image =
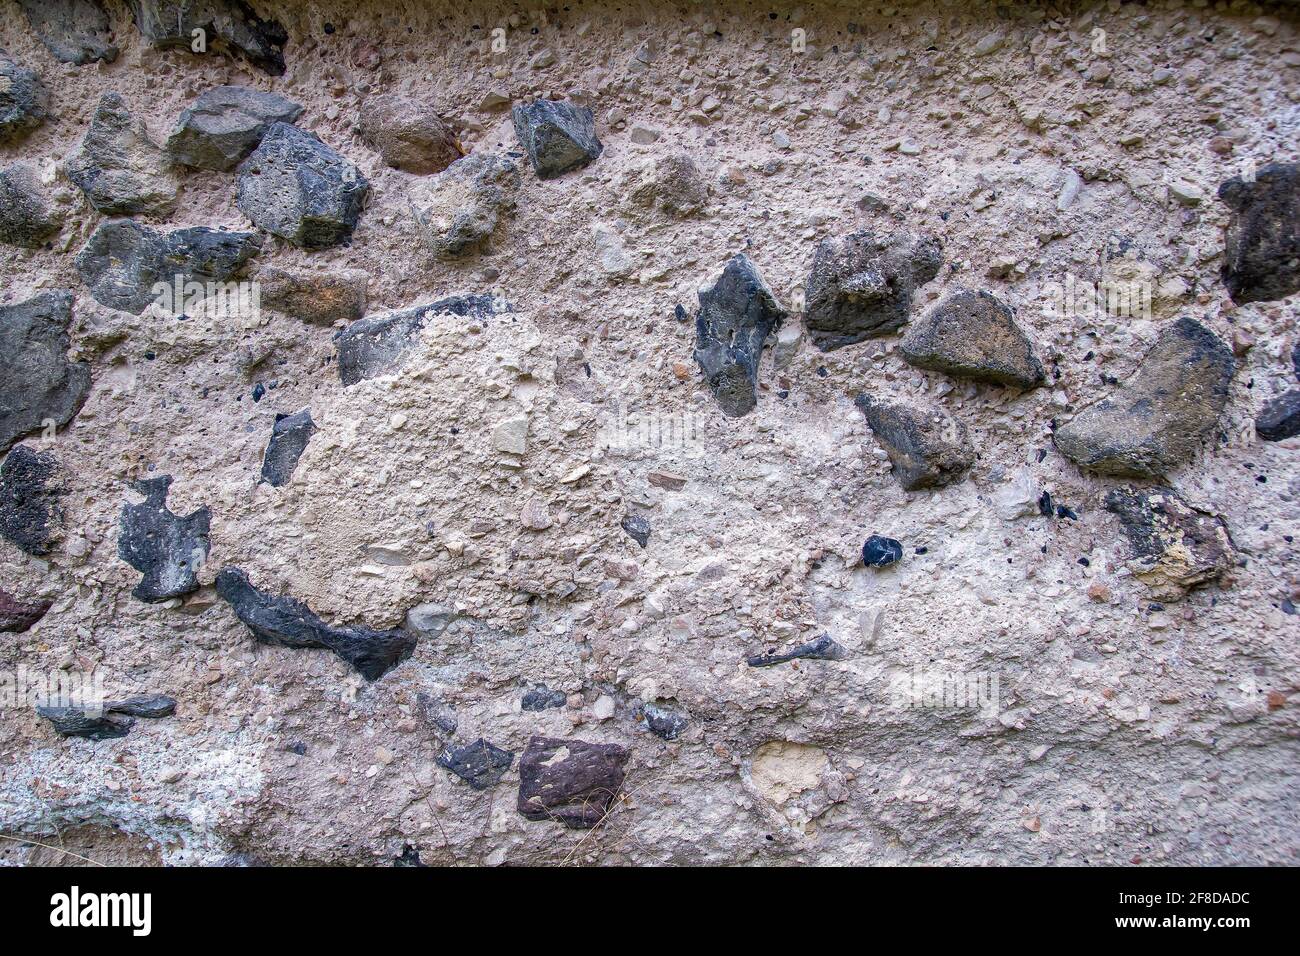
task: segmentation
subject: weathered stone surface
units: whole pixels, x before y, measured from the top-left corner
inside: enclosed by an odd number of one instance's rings
[[[172,477],[164,475],[156,478],[139,480],[133,484],[134,489],[146,497],[142,503],[124,505],[120,515],[118,547],[118,556],[142,574],[142,579],[131,593],[141,601],[156,603],[191,593],[199,588],[198,571],[206,561],[209,551],[210,510],[205,506],[184,517],[171,513],[166,504]]]
[[[746,664],[751,667],[770,667],[798,659],[840,660],[845,656],[844,649],[827,634],[782,653],[771,652],[747,657]]]
[[[48,94],[44,85],[36,73],[0,53],[0,144],[13,142],[21,139],[42,123],[48,116]]]
[[[140,225],[131,219],[102,222],[77,256],[76,267],[95,299],[108,307],[138,315],[159,298],[158,282],[171,287],[177,282],[225,282],[239,275],[249,260],[261,250],[261,237],[251,232],[224,232],[205,227],[184,228],[163,233]]]
[[[259,227],[305,249],[324,249],[350,240],[370,190],[370,184],[358,168],[312,134],[284,123],[273,123],[256,149],[238,167],[237,203],[241,211]]]
[[[708,186],[693,160],[686,153],[673,153],[643,163],[633,172],[627,187],[629,199],[635,205],[675,219],[684,219],[699,214],[708,202]]]
[[[24,302],[0,307],[0,453],[7,451],[18,438],[35,430],[66,425],[80,409],[91,386],[89,365],[69,362],[66,355],[70,345],[68,329],[72,319],[72,292],[53,291],[42,293]]]
[[[274,487],[280,487],[288,482],[316,427],[311,417],[309,408],[290,415],[277,415],[273,426],[272,435],[265,452],[261,472],[261,479]]]
[[[728,263],[716,283],[709,289],[698,293],[700,306],[696,316],[696,341],[694,357],[724,414],[730,417],[743,416],[757,406],[757,378],[762,351],[769,335],[780,327],[787,315],[748,257],[738,253]]]
[[[64,489],[56,479],[58,463],[52,453],[35,452],[22,444],[12,449],[0,467],[0,534],[28,554],[41,557],[50,553],[62,524],[62,510],[58,500]]]
[[[329,650],[351,665],[367,680],[375,681],[408,657],[415,647],[416,636],[401,630],[378,630],[362,627],[334,627],[325,623],[304,602],[263,592],[252,585],[246,573],[237,567],[226,567],[217,575],[216,585],[218,594],[230,604],[236,615],[250,630],[259,641],[269,645],[293,648],[317,648]]]
[[[172,716],[178,702],[165,695],[141,695],[122,701],[108,701],[95,711],[85,707],[61,706],[37,706],[38,714],[52,723],[56,732],[65,737],[80,737],[93,740],[100,740],[125,737],[133,727],[137,718],[157,719]]]
[[[952,375],[1027,389],[1035,387],[1045,380],[1044,370],[1028,338],[1016,322],[1011,308],[988,291],[959,290],[940,303],[923,318],[911,324],[900,345],[901,356],[911,365]]]
[[[274,122],[293,123],[304,110],[301,105],[278,95],[238,86],[219,86],[204,91],[181,114],[165,145],[166,154],[173,163],[199,168],[220,171],[231,171],[258,146]]]
[[[964,424],[936,406],[914,405],[862,395],[854,402],[865,415],[875,437],[885,450],[893,466],[893,473],[903,488],[909,491],[943,486],[961,479],[974,460],[974,451]]]
[[[565,706],[567,698],[563,691],[553,690],[544,685],[539,685],[525,692],[521,700],[521,710],[529,712],[536,712]]]
[[[1053,434],[1057,448],[1082,468],[1105,474],[1140,477],[1158,477],[1191,459],[1203,441],[1213,430],[1227,402],[1229,385],[1236,366],[1231,349],[1213,333],[1193,319],[1184,317],[1162,329],[1153,347],[1134,374],[1108,397],[1086,408]]]
[[[476,153],[458,160],[430,180],[418,183],[411,188],[409,202],[412,215],[427,248],[440,258],[448,259],[466,255],[481,248],[490,241],[502,214],[513,207],[521,179],[517,165],[504,155]]]
[[[643,723],[650,732],[663,739],[669,741],[676,740],[685,729],[689,722],[685,716],[672,710],[648,703],[639,707],[636,713],[637,719]]]
[[[1106,496],[1106,509],[1119,517],[1122,527],[1136,554],[1131,566],[1136,576],[1151,587],[1157,597],[1166,600],[1176,599],[1195,587],[1217,580],[1236,563],[1236,553],[1226,524],[1218,517],[1193,507],[1169,488],[1142,489],[1121,487]]]
[[[104,704],[104,710],[129,716],[151,719],[165,718],[173,715],[178,702],[168,695],[156,694],[145,694],[131,697],[121,701],[110,701]]]
[[[153,46],[162,49],[179,49],[194,52],[195,31],[201,29],[206,51],[240,56],[270,75],[280,76],[285,72],[283,48],[288,40],[287,30],[276,20],[259,18],[253,8],[243,0],[127,0],[140,34]]]
[[[366,308],[369,277],[365,272],[354,270],[325,273],[292,272],[276,268],[264,267],[259,269],[254,278],[259,285],[261,305],[285,313],[308,323],[318,325],[332,325],[339,321],[354,321],[364,316]]]
[[[92,205],[104,215],[142,215],[161,218],[171,214],[175,207],[179,185],[166,163],[163,153],[150,139],[143,125],[134,119],[120,94],[111,91],[101,97],[88,130],[77,148],[63,164],[69,179],[83,191]]]
[[[880,236],[866,230],[839,237],[829,237],[818,243],[807,283],[804,322],[813,342],[825,352],[898,330],[908,321],[914,290],[935,278],[942,262],[941,246],[938,239],[901,234]]]
[[[365,318],[336,333],[334,337],[339,356],[338,365],[341,383],[345,386],[394,371],[405,363],[407,353],[429,316],[445,311],[463,317],[486,318],[513,310],[510,304],[490,294],[448,297],[425,306]]]
[[[621,528],[643,548],[647,546],[651,531],[651,526],[648,520],[644,516],[636,515],[626,515],[621,523]]]
[[[436,113],[431,104],[406,97],[371,97],[361,108],[359,125],[362,138],[379,152],[385,164],[393,168],[420,175],[443,171],[464,154],[454,132]]]
[[[592,110],[563,101],[538,100],[530,104],[518,104],[512,108],[512,117],[517,138],[527,153],[537,176],[541,179],[550,179],[589,165],[604,150],[596,134]]]
[[[0,242],[27,248],[40,248],[60,230],[64,217],[55,206],[51,192],[42,184],[35,168],[29,164],[19,162],[0,170]]]
[[[101,0],[17,0],[33,31],[56,58],[65,63],[82,64],[99,60],[112,63],[118,57],[118,48],[113,44],[109,18]]]
[[[1300,434],[1300,389],[1293,389],[1265,403],[1255,422],[1256,432],[1260,438],[1269,441],[1280,441]]]
[[[1282,299],[1300,290],[1300,163],[1271,163],[1257,170],[1254,182],[1246,182],[1237,176],[1219,186],[1218,196],[1233,212],[1225,233],[1225,246],[1221,276],[1234,302],[1239,304]]]
[[[582,740],[532,737],[520,759],[519,812],[529,820],[554,820],[572,828],[591,828],[603,821],[617,797],[625,776],[624,766],[629,756],[628,750],[620,745],[590,743]]]
[[[476,790],[486,790],[499,782],[513,762],[514,753],[497,747],[482,738],[472,743],[458,748],[446,748],[435,758],[438,765],[454,773]]]
[[[52,606],[52,602],[46,601],[29,602],[20,600],[0,587],[0,632],[24,632],[40,620]]]

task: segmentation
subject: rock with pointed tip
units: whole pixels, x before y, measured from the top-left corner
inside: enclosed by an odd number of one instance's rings
[[[893,466],[893,474],[904,489],[909,491],[940,487],[962,479],[976,456],[964,424],[938,407],[861,395],[854,402],[865,415],[875,437],[885,450]]]
[[[166,504],[172,477],[164,475],[135,482],[133,488],[146,497],[142,503],[124,505],[121,513],[118,546],[118,556],[142,574],[142,579],[132,592],[134,597],[148,603],[157,603],[194,592],[199,588],[198,571],[206,561],[209,551],[210,510],[205,506],[183,517],[170,512]]]
[[[762,352],[769,335],[778,329],[787,315],[749,258],[738,253],[727,264],[717,282],[710,288],[698,293],[700,306],[696,316],[696,341],[694,357],[724,414],[730,417],[741,417],[756,408],[758,371]]]
[[[0,170],[0,242],[26,248],[40,248],[57,234],[62,225],[63,217],[55,204],[53,195],[41,182],[36,169],[28,163],[18,162]]]
[[[143,125],[134,119],[121,95],[115,92],[107,92],[101,96],[89,127],[79,146],[64,164],[68,178],[81,189],[95,209],[106,215],[165,217],[174,211],[179,185],[167,164],[163,153],[150,139]]]
[[[1256,432],[1265,441],[1280,441],[1300,434],[1300,389],[1293,389],[1265,403],[1255,422]]]
[[[564,101],[538,100],[530,104],[517,104],[512,111],[513,124],[519,141],[524,148],[539,179],[557,178],[567,172],[587,166],[601,154],[603,147],[596,134],[592,110]]]
[[[940,303],[924,317],[910,325],[900,345],[900,351],[905,361],[916,367],[945,373],[953,376],[1030,389],[1044,382],[1044,370],[1028,338],[1016,322],[1011,308],[988,291],[959,290]]]
[[[38,74],[0,53],[0,144],[15,142],[25,137],[48,118],[48,93]]]
[[[261,472],[261,479],[273,487],[281,487],[289,481],[312,435],[317,430],[310,413],[310,409],[304,409],[291,415],[277,415],[272,431],[272,435],[265,452]]]
[[[513,752],[499,748],[484,739],[480,738],[471,744],[454,748],[446,748],[435,758],[438,765],[454,773],[476,790],[486,790],[498,783],[513,763]]]
[[[71,343],[68,332],[73,316],[71,291],[60,290],[42,293],[23,302],[0,307],[0,453],[4,453],[22,436],[39,429],[49,431],[66,425],[79,411],[90,388],[90,370],[87,364],[70,362],[66,356]]]
[[[279,95],[238,86],[227,85],[210,88],[202,93],[181,114],[165,145],[165,151],[172,162],[190,167],[221,171],[231,171],[258,146],[274,122],[293,123],[303,111],[302,106]]]
[[[43,617],[52,606],[52,602],[46,601],[29,602],[20,600],[0,587],[0,632],[12,632],[21,633],[26,631]]]
[[[629,756],[627,748],[614,744],[598,744],[575,739],[532,737],[520,759],[520,782],[517,806],[520,813],[529,820],[555,820],[568,827],[584,829],[594,827],[605,819],[620,791],[625,777],[624,767]]]

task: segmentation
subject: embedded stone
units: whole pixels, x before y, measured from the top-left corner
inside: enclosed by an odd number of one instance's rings
[[[64,163],[68,178],[81,189],[95,209],[106,215],[166,217],[174,211],[179,185],[166,163],[163,153],[150,139],[143,125],[134,119],[120,94],[108,91],[101,96],[89,128],[78,147]]]
[[[1161,330],[1155,343],[1134,374],[1107,397],[1086,408],[1054,433],[1055,447],[1082,468],[1104,474],[1139,477],[1159,477],[1191,459],[1204,440],[1212,433],[1228,400],[1229,384],[1237,366],[1230,347],[1204,326],[1185,316]]]
[[[293,123],[304,110],[301,105],[278,95],[238,86],[219,86],[204,91],[181,114],[165,145],[165,151],[172,162],[192,167],[220,171],[231,171],[258,146],[274,122]]]
[[[514,753],[497,747],[480,738],[471,744],[456,748],[446,748],[435,758],[438,765],[454,773],[476,790],[486,790],[500,781],[513,762]]]
[[[757,668],[773,666],[799,659],[838,660],[845,656],[844,648],[827,634],[782,653],[767,653],[748,657],[746,661],[748,666]]]
[[[724,414],[730,417],[741,417],[757,406],[757,378],[762,351],[769,335],[779,327],[787,315],[748,257],[738,253],[727,264],[718,280],[711,288],[698,293],[700,306],[696,316],[696,341],[694,357]]]
[[[269,645],[300,649],[316,648],[329,650],[351,665],[367,680],[375,681],[410,656],[416,645],[416,636],[400,629],[376,630],[364,627],[335,627],[325,623],[303,601],[266,593],[252,585],[246,573],[237,567],[226,567],[217,575],[216,584],[217,593],[230,604],[235,614],[250,630],[258,641]]]
[[[367,304],[368,278],[367,273],[357,270],[345,270],[335,273],[311,273],[291,272],[276,268],[264,267],[259,269],[254,278],[260,288],[260,305],[277,310],[314,325],[332,325],[339,321],[354,321],[364,316]]]
[[[282,122],[273,123],[255,150],[238,166],[237,206],[256,226],[305,249],[323,249],[349,241],[353,233],[371,187],[361,171],[313,134]]]
[[[37,557],[50,554],[62,524],[62,510],[58,501],[64,489],[56,479],[58,464],[54,456],[47,452],[35,452],[22,444],[12,449],[0,467],[0,534],[26,553]]]
[[[142,574],[142,579],[131,593],[138,599],[149,603],[157,603],[194,592],[199,588],[198,571],[206,561],[209,551],[210,509],[204,506],[183,517],[170,512],[166,504],[172,477],[164,475],[133,482],[133,489],[146,497],[142,503],[125,505],[121,511],[118,550],[118,556]]]
[[[89,707],[57,706],[37,706],[37,713],[52,723],[56,732],[65,737],[80,737],[93,740],[113,739],[126,736],[135,724],[135,718],[158,719],[170,716],[174,713],[177,702],[173,698],[163,695],[140,695],[123,701],[107,702],[93,711]]]
[[[404,97],[380,97],[367,100],[361,110],[359,127],[362,138],[377,151],[387,166],[418,175],[437,173],[447,168],[464,154],[454,132],[436,113],[431,105]]]
[[[564,692],[551,689],[545,685],[539,685],[525,692],[521,700],[521,710],[531,712],[536,712],[565,706],[568,697]]]
[[[274,487],[281,487],[289,481],[312,435],[317,430],[308,408],[291,415],[277,414],[271,437],[265,452],[261,472],[261,479]]]
[[[616,744],[597,744],[579,740],[532,737],[519,761],[520,782],[517,806],[521,815],[530,820],[555,820],[571,828],[591,828],[602,822],[611,808],[623,784],[629,750]]]
[[[1300,389],[1293,389],[1266,403],[1255,421],[1256,432],[1260,438],[1269,441],[1280,441],[1300,434]]]
[[[1225,247],[1221,275],[1233,301],[1238,304],[1280,300],[1300,290],[1300,163],[1270,163],[1258,169],[1252,183],[1235,176],[1219,186],[1218,195],[1232,212],[1225,234]]]
[[[901,543],[895,539],[873,534],[865,540],[862,551],[862,559],[865,566],[877,568],[884,567],[901,560],[904,552]]]
[[[912,366],[966,378],[1029,389],[1041,385],[1045,378],[1044,370],[1028,338],[1016,322],[1011,308],[988,291],[959,290],[940,303],[923,318],[911,324],[900,345],[902,357]]]
[[[708,200],[708,187],[694,161],[684,153],[674,153],[646,161],[636,168],[627,187],[629,199],[635,205],[674,219],[684,219],[695,215],[703,210]]]
[[[944,486],[961,479],[974,460],[975,454],[964,424],[936,406],[914,405],[862,395],[855,400],[857,407],[864,413],[875,437],[886,452],[893,466],[893,474],[904,489],[910,491]]]
[[[95,299],[105,306],[137,315],[179,284],[182,290],[187,283],[223,283],[239,275],[250,259],[260,253],[262,240],[257,234],[249,232],[224,232],[205,227],[191,227],[163,233],[140,225],[132,220],[122,219],[101,223],[76,258],[76,268]]]
[[[35,72],[0,54],[0,143],[14,142],[23,138],[48,118],[48,93],[43,83]]]
[[[643,548],[647,546],[651,531],[650,523],[645,517],[638,515],[626,515],[621,523],[621,528]]]
[[[52,606],[52,602],[46,601],[27,602],[20,600],[0,587],[0,632],[10,632],[21,633],[26,631],[43,617]]]
[[[551,179],[588,165],[601,154],[603,147],[596,135],[592,110],[564,101],[538,100],[530,104],[516,104],[512,110],[512,119],[518,140],[524,148],[539,179]]]
[[[0,242],[32,249],[40,248],[59,232],[64,218],[54,204],[52,193],[42,184],[35,168],[29,164],[19,162],[0,170]]]
[[[0,307],[0,453],[4,453],[22,436],[39,429],[48,431],[66,425],[80,409],[90,388],[90,370],[87,364],[70,362],[67,358],[70,341],[68,329],[72,319],[72,292],[60,290],[42,293],[23,302]]]
[[[1118,517],[1135,554],[1131,567],[1135,576],[1149,586],[1160,599],[1177,599],[1191,589],[1216,581],[1236,563],[1237,556],[1226,524],[1218,517],[1194,507],[1169,488],[1120,488],[1109,493],[1105,500],[1106,509]]]
[[[829,237],[818,243],[807,283],[804,323],[813,342],[824,352],[897,331],[908,321],[914,290],[935,278],[942,262],[941,246],[938,239],[900,234],[880,236],[866,230],[839,237]]]
[[[439,258],[448,259],[463,256],[480,249],[490,242],[502,214],[513,207],[521,179],[517,165],[506,157],[494,154],[472,154],[456,161],[432,178],[413,185],[409,195],[411,213],[426,247]]]
[[[112,34],[109,17],[101,0],[18,0],[32,30],[51,53],[61,62],[81,65],[94,61],[112,62],[118,57],[118,48],[111,42]]]
[[[143,39],[157,49],[175,49],[204,54],[211,52],[245,59],[269,75],[279,76],[285,73],[283,48],[288,40],[287,31],[279,21],[260,18],[245,0],[126,0]],[[196,49],[195,44],[201,41],[204,49]]]
[[[688,719],[675,711],[652,704],[645,704],[637,709],[636,715],[638,720],[642,722],[651,733],[665,740],[671,741],[677,739],[689,723]]]

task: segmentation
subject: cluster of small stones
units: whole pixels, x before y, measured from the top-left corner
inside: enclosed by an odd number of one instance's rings
[[[156,281],[223,281],[244,277],[271,235],[307,252],[349,244],[372,188],[357,166],[313,133],[294,125],[304,107],[275,94],[224,85],[205,91],[181,113],[164,145],[155,144],[118,93],[104,94],[81,143],[62,163],[63,174],[104,217],[75,258],[87,294],[111,309],[139,315],[153,300]],[[1160,483],[1204,450],[1225,408],[1236,366],[1233,349],[1192,316],[1166,324],[1134,375],[1065,423],[1053,423],[1055,446],[1082,470],[1156,485],[1118,485],[1106,500],[1132,543],[1143,578],[1162,600],[1221,579],[1237,561],[1227,526]],[[916,317],[913,297],[944,265],[942,236],[864,231],[826,238],[811,253],[802,321],[814,346],[827,353],[902,332],[901,355],[912,367],[1027,391],[1047,382],[1044,362],[1008,304],[983,288],[962,289]],[[410,212],[429,251],[451,261],[490,245],[528,184],[517,160],[524,156],[536,180],[556,180],[598,161],[603,149],[590,107],[544,99],[512,107],[519,151],[466,153],[447,123],[418,101],[388,102],[364,115],[360,133],[388,166],[424,177],[411,191]],[[53,422],[60,429],[75,417],[90,386],[87,365],[68,359],[75,293],[61,289],[0,311],[0,520],[0,534],[31,555],[48,554],[60,537],[58,461],[16,442]],[[397,312],[367,317],[364,276],[309,276],[262,265],[255,274],[272,302],[312,324],[351,323],[334,335],[342,388],[400,369],[431,315],[487,319],[513,310],[494,293],[457,296]],[[791,316],[746,253],[737,253],[699,298],[693,358],[724,416],[740,418],[759,405],[762,356]],[[1300,290],[1300,167],[1277,162],[1221,186],[1218,197],[1233,211],[1224,249],[1223,281],[1236,304],[1277,301]],[[329,650],[373,682],[409,658],[420,635],[448,622],[401,629],[330,626],[301,601],[258,586],[240,567],[226,566],[216,575],[216,591],[259,643]],[[534,736],[519,757],[518,813],[583,829],[601,823],[620,794],[630,751],[618,745]],[[193,594],[211,549],[212,515],[206,506],[182,517],[166,507],[171,476],[159,475],[134,484],[143,501],[122,506],[118,556],[142,575],[132,596],[150,604]],[[869,382],[855,401],[907,492],[943,488],[963,479],[977,457],[967,423],[936,406],[920,405]],[[232,0],[191,5],[163,0],[132,0],[131,11],[142,35],[160,49],[187,46],[193,29],[207,29],[221,49],[275,75],[284,72],[285,30]],[[36,35],[65,63],[112,61],[117,54],[97,0],[53,5],[21,2]],[[19,162],[0,171],[0,242],[38,248],[63,224],[50,187],[32,167]],[[691,158],[678,154],[639,169],[627,185],[634,206],[672,218],[690,217],[707,202],[707,190]],[[252,226],[250,231],[156,227],[174,215],[184,178],[192,168],[230,175],[233,201]],[[177,702],[160,694],[107,703],[99,716],[68,708],[43,708],[58,734],[101,740],[124,736],[137,718],[168,717]],[[39,75],[7,58],[0,60],[0,139],[19,141],[48,118],[50,103]],[[497,784],[517,756],[481,738],[464,745],[438,715],[428,718],[441,745],[438,763],[477,790]],[[316,428],[309,409],[276,418],[260,478],[275,488],[289,481]],[[1259,436],[1272,442],[1300,434],[1300,388],[1269,402],[1256,423]],[[827,635],[786,651],[751,656],[751,668],[839,658],[844,650]],[[50,607],[0,591],[0,631],[23,631]],[[652,734],[674,741],[688,724],[684,714],[643,703],[636,716]],[[884,570],[903,558],[901,542],[873,534],[863,546],[863,564]],[[563,706],[566,695],[540,685],[523,695],[523,711]],[[628,514],[621,528],[644,549],[652,532],[645,517]],[[509,452],[524,440],[507,428],[494,437]],[[543,529],[550,519],[540,512],[524,522]],[[619,270],[618,248],[609,247],[609,271]]]

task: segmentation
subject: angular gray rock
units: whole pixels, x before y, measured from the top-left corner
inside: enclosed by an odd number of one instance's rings
[[[198,572],[207,559],[209,551],[210,510],[205,506],[183,517],[171,512],[165,505],[172,477],[165,475],[133,482],[134,489],[145,496],[145,502],[125,505],[120,514],[118,548],[118,556],[142,574],[142,579],[132,592],[133,596],[144,602],[157,603],[194,592],[199,588]]]
[[[272,435],[265,452],[261,472],[261,479],[274,487],[280,487],[288,482],[311,436],[316,430],[308,408],[291,415],[277,415],[272,431]]]
[[[741,417],[757,405],[757,380],[762,351],[769,335],[778,329],[787,315],[748,257],[738,253],[727,264],[718,280],[711,288],[698,293],[700,307],[696,315],[696,342],[693,355],[724,414],[730,417]]]
[[[252,585],[244,571],[236,567],[226,567],[217,575],[216,584],[217,593],[230,604],[236,615],[263,644],[293,648],[317,648],[329,650],[351,665],[369,681],[377,680],[411,654],[416,644],[416,636],[403,630],[375,630],[363,627],[334,627],[325,623],[304,602],[263,592]]]
[[[1300,434],[1300,389],[1292,389],[1265,404],[1255,422],[1256,433],[1263,439],[1269,441],[1280,441]]]
[[[66,425],[80,409],[88,393],[91,380],[88,364],[70,362],[67,357],[70,341],[68,330],[72,320],[73,293],[64,290],[42,293],[21,303],[0,307],[0,455],[8,450],[18,438],[36,430]]]
[[[539,685],[525,692],[521,700],[521,711],[536,712],[565,706],[568,697],[564,692],[551,689],[545,685]]]
[[[575,739],[532,737],[520,759],[520,782],[517,807],[522,816],[531,820],[555,820],[571,828],[584,829],[594,827],[605,819],[623,784],[629,750],[616,744],[598,744]]]
[[[238,166],[237,206],[255,225],[305,249],[324,249],[350,240],[369,193],[370,184],[358,168],[312,134],[284,123],[273,123],[254,152]]]
[[[869,231],[860,231],[840,237],[829,237],[818,243],[807,283],[804,323],[814,344],[825,352],[896,331],[908,321],[914,289],[934,279],[942,263],[942,248],[937,238],[899,234],[881,237]]]
[[[621,522],[621,528],[643,548],[647,547],[651,531],[650,522],[644,516],[628,514]]]
[[[0,242],[27,248],[40,248],[60,230],[64,218],[54,204],[52,193],[43,186],[35,168],[27,163],[19,162],[0,169]]]
[[[101,96],[89,127],[79,146],[65,161],[64,167],[69,179],[84,192],[91,204],[100,212],[107,215],[166,217],[174,211],[179,185],[167,164],[163,153],[150,139],[143,125],[134,119],[121,95],[115,92],[107,92]]]
[[[471,294],[446,298],[427,305],[365,318],[336,333],[334,338],[338,352],[338,366],[341,383],[346,386],[394,371],[404,365],[407,352],[430,316],[445,312],[464,317],[485,318],[513,311],[513,305],[491,294]]]
[[[783,653],[771,652],[747,657],[746,662],[748,666],[757,668],[774,666],[798,659],[833,660],[842,659],[845,655],[844,648],[828,635],[823,635]]]
[[[138,315],[159,298],[158,282],[174,288],[175,284],[225,282],[235,278],[261,249],[261,237],[252,232],[222,232],[206,227],[191,227],[163,233],[126,219],[102,222],[76,257],[77,270],[97,301],[108,307]]]
[[[538,100],[530,104],[516,104],[512,110],[512,119],[517,137],[527,154],[537,176],[541,179],[555,178],[569,171],[587,166],[599,156],[603,147],[596,135],[592,110],[564,101]]]
[[[371,97],[362,105],[359,124],[362,138],[377,151],[387,166],[418,175],[437,173],[447,168],[464,154],[454,133],[428,103],[406,97]]]
[[[476,790],[486,790],[498,783],[513,763],[513,752],[499,748],[480,738],[470,744],[455,748],[444,748],[435,759],[438,765],[454,773]]]
[[[238,86],[219,86],[204,91],[181,114],[164,147],[167,156],[173,163],[198,168],[221,171],[231,171],[258,146],[274,122],[293,123],[304,110],[301,105],[278,95]]]
[[[94,61],[112,62],[118,57],[118,48],[113,44],[109,18],[101,0],[17,0],[33,31],[54,56],[62,62],[80,65]]]
[[[678,739],[681,733],[687,726],[689,722],[687,718],[678,712],[652,704],[643,704],[636,709],[636,718],[645,725],[649,731],[662,739],[670,741]]]
[[[1108,396],[1085,409],[1054,432],[1055,447],[1082,468],[1104,474],[1154,478],[1191,459],[1205,438],[1212,433],[1228,400],[1229,384],[1237,366],[1230,348],[1213,333],[1194,319],[1184,317],[1162,329],[1155,343],[1134,374]]]
[[[36,73],[0,53],[0,144],[19,141],[48,118],[48,94],[44,85]]]
[[[63,524],[63,513],[59,500],[64,490],[58,479],[58,463],[53,454],[33,451],[22,444],[11,449],[0,468],[0,535],[28,554],[39,557],[50,554]]]
[[[676,219],[684,219],[698,214],[708,202],[708,186],[693,160],[686,153],[672,153],[645,162],[634,173],[628,185],[628,197],[634,205]]]
[[[0,632],[23,633],[40,620],[49,610],[52,605],[51,601],[37,601],[31,602],[20,600],[0,587]]]
[[[259,284],[261,305],[287,314],[310,324],[329,326],[341,320],[351,322],[363,317],[367,306],[368,274],[359,270],[313,273],[293,272],[271,267],[262,267],[253,278]]]
[[[1028,338],[1016,322],[1011,308],[988,291],[959,290],[942,301],[923,318],[911,323],[900,345],[901,356],[911,365],[960,377],[1029,389],[1044,382],[1044,370]]]
[[[1293,163],[1271,163],[1257,170],[1255,180],[1247,183],[1237,176],[1221,184],[1217,195],[1233,212],[1225,234],[1225,247],[1221,275],[1233,301],[1238,304],[1282,299],[1300,290],[1300,165]]]
[[[875,437],[886,452],[893,466],[893,474],[905,490],[910,491],[944,486],[961,479],[974,460],[975,454],[964,424],[936,406],[916,405],[862,395],[854,401],[858,408],[864,413]]]
[[[472,154],[454,162],[442,172],[412,187],[409,194],[409,203],[413,218],[427,248],[440,258],[449,259],[468,254],[484,246],[492,237],[501,215],[513,207],[522,180],[517,166],[512,160],[497,154]]]
[[[165,695],[152,694],[133,697],[123,701],[108,701],[93,712],[89,707],[55,706],[37,706],[37,713],[52,723],[56,732],[65,737],[80,737],[95,740],[125,737],[135,724],[135,718],[160,719],[174,714],[177,703],[175,699]]]
[[[1236,563],[1237,557],[1227,525],[1218,517],[1193,507],[1170,488],[1120,488],[1109,493],[1105,500],[1105,508],[1118,517],[1135,554],[1132,566],[1136,577],[1152,588],[1156,597],[1167,600],[1179,598],[1191,589],[1217,580]]]
[[[268,74],[278,76],[286,72],[282,49],[288,40],[288,33],[279,21],[259,18],[251,6],[243,0],[126,0],[138,28],[145,40],[158,49],[178,49],[193,52],[194,30],[200,30],[208,52],[242,57]]]

